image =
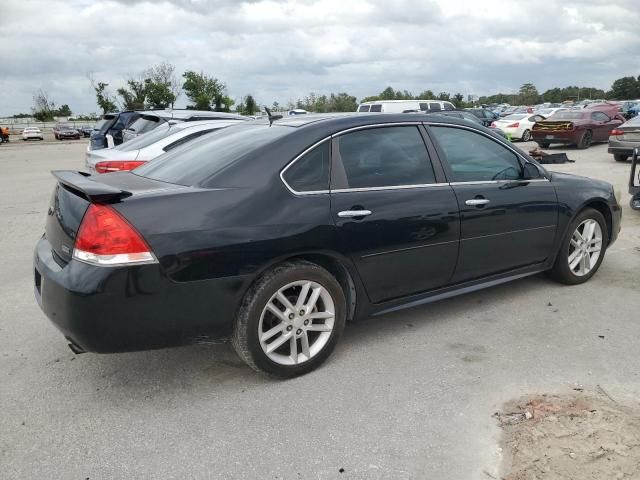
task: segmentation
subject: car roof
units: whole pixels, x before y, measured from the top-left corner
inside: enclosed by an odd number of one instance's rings
[[[408,99],[406,100],[376,100],[370,101],[360,102],[360,105],[378,104],[387,103],[399,103],[410,102],[433,103],[452,103],[448,100],[426,99]]]
[[[232,118],[226,119],[203,120],[199,120],[186,122],[178,122],[170,124],[170,128],[175,131],[202,126],[211,125],[215,126],[223,123],[227,125],[233,125],[242,122],[242,120]]]

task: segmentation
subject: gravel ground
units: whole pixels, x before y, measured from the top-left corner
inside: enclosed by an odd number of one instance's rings
[[[350,324],[336,352],[322,368],[304,377],[282,382],[268,379],[243,366],[228,345],[208,345],[116,355],[72,355],[62,337],[38,309],[32,293],[32,249],[43,228],[49,197],[54,184],[49,169],[82,169],[86,141],[1,146],[0,223],[0,300],[0,479],[222,478],[263,479],[452,479],[499,478],[501,468],[500,429],[492,415],[511,399],[583,386],[603,385],[609,391],[629,391],[640,383],[640,305],[640,212],[632,212],[624,195],[623,231],[617,243],[609,250],[598,274],[585,285],[564,288],[538,276],[426,306]],[[625,193],[629,166],[615,163],[602,144],[584,151],[566,150],[577,163],[558,165],[555,169],[609,180]]]

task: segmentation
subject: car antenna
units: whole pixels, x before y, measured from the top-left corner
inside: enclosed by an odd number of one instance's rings
[[[268,116],[270,126],[272,125],[275,120],[281,119],[284,117],[281,115],[272,115],[270,109],[265,106],[265,110]]]

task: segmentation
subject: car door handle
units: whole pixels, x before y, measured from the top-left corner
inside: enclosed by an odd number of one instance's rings
[[[479,206],[488,204],[491,201],[488,199],[476,198],[474,199],[470,199],[465,201],[465,204],[469,206]]]
[[[372,212],[373,211],[361,209],[363,210],[348,210],[342,211],[338,213],[338,217],[343,218],[364,217],[372,214]]]

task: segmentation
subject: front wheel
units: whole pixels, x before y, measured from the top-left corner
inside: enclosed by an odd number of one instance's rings
[[[531,139],[531,133],[528,129],[523,132],[521,140],[524,142],[529,142]]]
[[[571,224],[559,250],[553,267],[549,274],[555,280],[561,283],[572,285],[583,283],[590,279],[596,272],[602,263],[608,240],[608,233],[605,219],[599,211],[591,208],[587,208],[578,214]]]
[[[617,162],[625,162],[627,161],[629,156],[628,155],[620,154],[614,154],[614,160]]]
[[[333,350],[345,326],[346,316],[345,298],[341,286],[331,274],[317,265],[306,261],[283,263],[264,274],[246,295],[235,323],[231,342],[239,356],[253,369],[283,378],[289,378],[306,373],[316,368],[327,359]]]

